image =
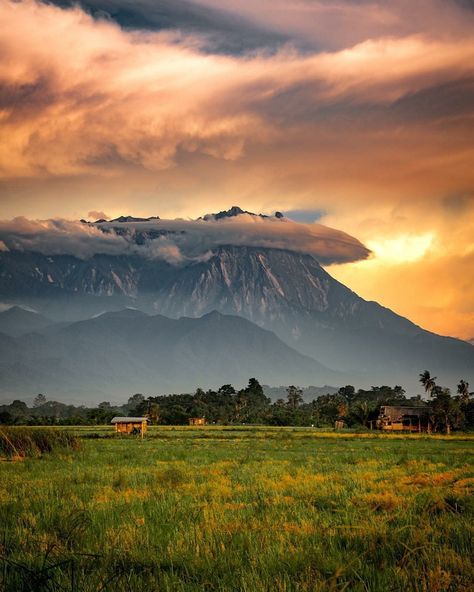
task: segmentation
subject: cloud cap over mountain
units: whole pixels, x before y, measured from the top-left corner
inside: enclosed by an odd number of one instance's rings
[[[66,254],[85,259],[97,254],[122,255],[138,255],[154,259],[162,259],[175,264],[208,256],[218,245],[255,246],[284,249],[313,255],[321,264],[343,263],[367,258],[371,252],[359,240],[343,232],[317,223],[310,224],[300,223],[282,218],[265,218],[248,214],[243,214],[236,217],[217,220],[156,220],[123,223],[111,222],[96,224],[64,220],[31,220],[21,217],[8,221],[0,221],[0,242],[7,250],[36,251],[46,255]]]

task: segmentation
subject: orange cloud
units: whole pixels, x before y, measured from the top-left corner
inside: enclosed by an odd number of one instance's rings
[[[423,211],[420,203],[407,201],[390,212],[386,210],[385,219],[365,219],[357,214],[339,221],[344,228],[363,239],[371,237],[366,243],[373,251],[373,256],[369,261],[334,267],[330,271],[339,280],[349,285],[367,299],[375,299],[421,325],[441,334],[452,335],[467,339],[474,336],[474,301],[471,287],[474,282],[474,192],[451,196],[433,203]],[[323,220],[331,224],[331,216]]]
[[[3,58],[0,67],[0,81],[3,91],[0,131],[5,140],[0,151],[0,173],[3,177],[93,174],[111,175],[128,166],[140,166],[153,171],[175,166],[179,153],[201,153],[217,159],[234,160],[242,157],[248,145],[282,142],[291,134],[304,139],[304,131],[298,125],[298,119],[314,125],[314,118],[306,112],[315,104],[321,107],[343,101],[353,104],[390,104],[407,95],[446,81],[474,74],[474,42],[471,36],[456,40],[432,40],[417,36],[398,39],[369,40],[350,48],[331,53],[303,55],[285,47],[274,56],[233,57],[204,54],[195,38],[180,38],[171,33],[125,32],[111,22],[93,20],[78,8],[66,10],[28,0],[21,2],[0,0],[0,16],[3,24],[0,43]],[[303,106],[289,96],[291,112],[283,116],[271,107],[283,93],[298,92],[302,87]]]

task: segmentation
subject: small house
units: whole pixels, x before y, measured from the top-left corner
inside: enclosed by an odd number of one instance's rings
[[[196,426],[202,426],[206,424],[206,421],[204,417],[200,417],[196,418],[189,418],[189,425]]]
[[[379,429],[387,431],[431,432],[431,423],[430,416],[432,411],[430,407],[426,406],[382,406],[376,424]]]
[[[115,417],[110,421],[115,427],[115,431],[119,433],[134,434],[138,435],[139,433],[143,437],[144,433],[146,433],[148,426],[150,420],[146,417]]]

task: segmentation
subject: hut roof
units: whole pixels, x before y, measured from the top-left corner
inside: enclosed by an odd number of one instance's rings
[[[146,417],[114,417],[111,421],[112,424],[121,423],[140,423],[144,421],[148,421],[150,420]]]
[[[381,407],[381,413],[387,416],[396,417],[400,417],[404,415],[421,416],[431,413],[431,409],[428,405],[421,406],[385,405]]]

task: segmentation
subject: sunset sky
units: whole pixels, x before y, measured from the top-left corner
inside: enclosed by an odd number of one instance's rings
[[[337,0],[91,0],[77,3],[0,0],[0,219],[4,222],[21,215],[30,220],[132,215],[191,218],[237,205],[247,210],[271,214],[277,209],[296,221],[322,224],[350,234],[371,251],[369,259],[329,266],[327,271],[365,298],[376,300],[430,330],[467,339],[474,335],[474,1],[468,0]]]

